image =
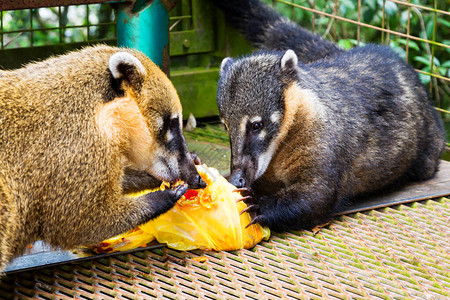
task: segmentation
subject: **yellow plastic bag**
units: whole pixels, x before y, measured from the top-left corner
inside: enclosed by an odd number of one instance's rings
[[[258,223],[245,228],[251,219],[248,213],[239,214],[247,205],[243,202],[235,202],[242,197],[238,192],[233,192],[236,188],[232,185],[213,168],[209,168],[205,165],[197,166],[199,173],[208,185],[204,190],[189,190],[176,204],[173,208],[164,214],[126,233],[107,240],[94,247],[94,251],[101,253],[130,250],[150,242],[155,239],[160,243],[165,243],[168,247],[180,250],[202,249],[207,250],[234,250],[253,247],[263,239],[269,238],[270,232],[268,228],[263,228]],[[165,189],[164,185],[160,188]],[[136,196],[146,193],[147,191]]]

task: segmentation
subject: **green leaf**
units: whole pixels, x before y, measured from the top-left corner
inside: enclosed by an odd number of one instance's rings
[[[398,45],[395,41],[391,41],[389,45],[393,51],[397,53],[401,58],[405,60],[406,58],[406,51]]]
[[[430,59],[427,58],[422,56],[417,56],[413,58],[415,59],[413,60],[418,61],[428,66],[432,65],[431,64]]]
[[[450,21],[446,20],[442,18],[437,18],[437,22],[445,26],[450,28]]]
[[[356,8],[354,2],[350,0],[341,0],[339,8],[344,15],[347,11],[352,11],[356,10]]]
[[[408,47],[413,49],[417,51],[420,51],[420,49],[418,45],[415,41],[411,40],[409,40],[408,43]],[[398,44],[406,46],[407,42],[407,40],[405,39],[397,39]]]
[[[355,39],[342,39],[338,41],[338,46],[344,49],[348,49],[347,50],[355,46],[358,46],[358,41]],[[359,46],[364,46],[365,44],[365,43],[360,41]]]
[[[365,3],[365,4],[373,10],[376,10],[377,9],[376,5],[377,7],[377,0],[366,0]]]
[[[401,24],[405,26],[407,25],[408,17],[408,10],[404,10],[401,14],[400,20]],[[410,16],[410,21],[412,17],[412,14],[410,11],[411,18]]]
[[[338,41],[338,45],[340,48],[348,50],[348,49],[352,48],[353,45],[352,44],[348,39],[342,39]]]
[[[429,67],[431,66],[431,62],[429,58],[427,57],[420,56],[416,56],[415,58],[414,56],[414,60],[421,62]],[[436,57],[434,57],[433,60],[433,64],[438,67],[440,66],[440,62],[438,58]]]
[[[440,66],[446,68],[450,68],[450,60],[446,61]]]
[[[437,68],[439,73],[441,74],[439,75],[446,76],[446,74],[448,70],[448,68],[440,67],[438,68]]]
[[[398,10],[398,9],[397,5],[393,2],[389,1],[377,0],[378,3],[381,8],[383,7],[383,2],[385,2],[384,5],[385,13],[390,16],[392,16],[396,14]]]
[[[440,66],[440,62],[438,58],[436,57],[433,58],[434,66],[440,67],[438,66]]]
[[[434,25],[434,20],[430,20],[427,24],[426,26],[426,30],[427,38],[430,39],[432,38],[433,31]]]
[[[362,16],[363,17],[362,19],[364,23],[368,23],[371,24],[374,22],[372,22],[374,18],[376,15],[376,10],[368,8],[370,9],[364,9]]]
[[[419,75],[418,73],[420,79],[423,84],[428,84],[430,82],[431,76],[429,75],[427,75],[419,73]]]

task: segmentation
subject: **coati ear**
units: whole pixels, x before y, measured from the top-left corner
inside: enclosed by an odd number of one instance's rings
[[[224,73],[234,61],[231,57],[227,57],[225,58],[224,58],[221,64],[220,69],[220,75],[222,76]]]
[[[298,62],[298,58],[294,51],[289,49],[289,50],[286,51],[281,60],[281,68],[284,69],[291,69],[297,66]]]
[[[119,80],[125,80],[129,82],[133,86],[139,85],[144,78],[146,74],[146,70],[140,60],[131,54],[126,52],[116,52],[110,57],[109,62],[109,68],[114,79]]]

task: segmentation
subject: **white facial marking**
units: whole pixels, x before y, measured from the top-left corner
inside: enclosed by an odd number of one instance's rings
[[[245,140],[246,132],[246,128],[249,117],[246,114],[241,120],[239,130],[239,139],[240,141],[244,141]],[[237,154],[240,155],[242,154],[244,146],[244,143],[240,143],[237,145],[239,148],[235,150],[237,150]]]
[[[166,136],[166,141],[169,142],[173,139],[173,135],[170,129],[168,131],[167,129]]]
[[[240,136],[243,138],[245,136],[247,123],[249,117],[246,115],[241,119],[240,126]]]
[[[271,122],[274,123],[278,124],[281,120],[281,113],[277,111],[278,112],[274,112],[270,117]]]
[[[274,148],[272,143],[265,152],[261,154],[258,158],[258,163],[257,170],[255,176],[255,180],[262,176],[267,169],[268,166],[272,158],[274,153]]]
[[[260,140],[264,140],[267,134],[267,131],[265,130],[261,130],[259,134],[258,133],[258,137]]]
[[[179,172],[177,160],[176,156],[169,153],[162,149],[157,150],[156,160],[149,167],[149,173],[155,177],[161,180],[170,181],[175,180]]]
[[[256,117],[252,117],[250,120],[251,123],[257,122],[261,122],[262,120],[263,119],[259,116],[254,116]]]
[[[158,115],[155,119],[155,122],[157,126],[157,128],[161,129],[163,127],[163,123],[164,123],[162,118],[159,116]]]
[[[181,123],[182,118],[181,113],[173,113],[171,116],[171,122],[174,119],[178,118],[179,126],[182,131],[182,121]]]
[[[168,160],[168,167],[174,174],[178,174],[179,172],[178,168],[178,164],[176,155],[169,155]]]

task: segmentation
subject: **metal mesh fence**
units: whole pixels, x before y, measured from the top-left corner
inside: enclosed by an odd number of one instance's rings
[[[0,35],[0,50],[6,49],[32,47],[47,45],[80,42],[99,42],[116,38],[115,14],[110,4],[92,4],[90,5],[77,5],[30,9],[5,11],[1,12]]]

